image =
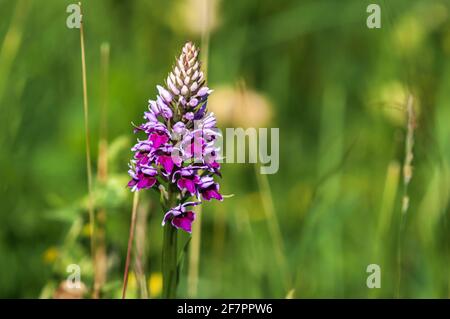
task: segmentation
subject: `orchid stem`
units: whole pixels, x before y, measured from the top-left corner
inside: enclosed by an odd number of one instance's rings
[[[162,297],[166,299],[176,297],[176,293],[178,281],[177,253],[177,229],[168,222],[164,227],[163,252],[162,251],[163,285],[163,290]]]
[[[162,298],[167,299],[171,299],[176,297],[176,293],[178,282],[178,269],[177,246],[177,230],[169,221],[164,227],[163,247],[162,254],[162,263],[163,285]],[[172,192],[169,187],[168,198],[163,205],[164,210],[167,211],[171,207],[175,200],[174,194]]]

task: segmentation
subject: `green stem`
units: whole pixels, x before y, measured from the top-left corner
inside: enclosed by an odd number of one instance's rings
[[[167,299],[168,298],[175,298],[178,281],[177,254],[177,229],[170,224],[172,223],[167,223],[164,227],[164,238],[163,243],[162,262],[163,284],[163,290],[162,297]]]
[[[178,272],[177,229],[169,221],[164,227],[163,247],[162,256],[163,291],[161,296],[166,299],[176,297],[176,293],[178,282]],[[166,212],[175,205],[176,199],[175,195],[170,186],[169,186],[166,200],[162,199],[162,206],[165,212]]]

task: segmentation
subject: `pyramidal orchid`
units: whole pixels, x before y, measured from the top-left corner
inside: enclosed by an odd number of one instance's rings
[[[135,132],[143,136],[133,147],[134,156],[130,163],[128,187],[134,192],[146,189],[153,189],[160,193],[163,210],[162,223],[164,227],[163,262],[163,297],[174,297],[178,279],[176,242],[178,229],[191,233],[195,215],[191,208],[211,199],[222,200],[217,179],[220,175],[219,150],[214,144],[219,135],[214,114],[207,111],[207,100],[212,91],[206,85],[205,77],[200,66],[199,51],[192,42],[187,42],[184,46],[165,82],[164,86],[158,85],[156,99],[149,101],[148,109],[144,114],[144,123],[135,127]]]
[[[172,226],[191,233],[191,225],[195,218],[195,213],[186,210],[189,198],[196,197],[198,202],[190,203],[190,206],[199,204],[204,200],[208,201],[212,199],[223,200],[219,190],[219,184],[214,180],[214,176],[220,176],[220,166],[218,162],[218,149],[213,145],[217,136],[216,120],[214,114],[207,111],[207,98],[212,91],[205,84],[204,75],[200,68],[199,51],[192,42],[187,42],[184,46],[180,55],[166,80],[165,87],[157,85],[158,94],[155,100],[149,100],[148,110],[144,114],[145,123],[135,127],[135,133],[143,132],[145,139],[139,139],[132,149],[135,157],[131,160],[129,174],[131,178],[128,184],[132,191],[138,191],[144,189],[154,189],[162,193],[162,197],[170,207],[165,207],[167,211],[163,218],[162,224],[170,222]]]

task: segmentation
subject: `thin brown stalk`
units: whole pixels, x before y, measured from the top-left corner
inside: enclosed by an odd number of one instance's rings
[[[107,42],[103,42],[100,48],[101,58],[101,72],[102,76],[101,85],[101,106],[100,129],[100,140],[107,140],[108,134],[108,123],[107,119],[108,111],[109,81],[109,70],[110,48],[110,44]]]
[[[88,191],[88,209],[89,217],[90,235],[91,255],[93,260],[94,272],[96,268],[95,261],[96,263],[95,252],[95,224],[94,203],[92,181],[92,167],[91,163],[90,142],[89,117],[88,95],[87,90],[86,64],[85,57],[84,30],[83,15],[81,15],[80,32],[81,57],[82,71],[83,99],[84,122],[85,134],[86,162],[87,177]],[[81,9],[81,1],[79,4]]]
[[[133,241],[136,224],[137,209],[138,205],[139,197],[139,193],[140,192],[136,191],[134,192],[133,203],[131,221],[129,235],[127,253],[125,266],[123,282],[122,299],[125,299],[126,295],[126,291],[128,282],[128,278],[129,268],[131,256],[132,243]]]
[[[402,268],[403,240],[406,222],[406,216],[410,203],[410,199],[408,193],[408,188],[413,175],[413,168],[412,164],[413,158],[414,134],[416,126],[416,117],[414,109],[414,101],[413,96],[409,94],[406,106],[406,123],[407,121],[405,147],[405,155],[403,167],[403,194],[398,237],[397,266],[397,285],[396,294],[397,298],[400,298],[401,286]]]
[[[108,90],[109,52],[109,43],[103,43],[100,48],[101,58],[101,71],[102,75],[101,86],[101,92],[102,100],[101,107],[99,143],[98,147],[99,151],[97,167],[97,178],[99,183],[104,186],[106,185],[108,177],[108,152],[107,129]],[[105,229],[107,214],[105,207],[101,207],[97,214],[97,227],[96,231],[97,235],[96,240],[96,266],[94,282],[94,298],[99,298],[101,288],[106,281],[107,269],[107,261],[105,237]]]
[[[137,213],[136,229],[135,250],[135,271],[137,280],[139,285],[141,298],[148,299],[148,295],[147,282],[145,274],[146,264],[145,262],[146,258],[145,250],[147,234],[147,222],[149,207],[150,206],[148,203],[144,204],[142,203],[139,207]]]

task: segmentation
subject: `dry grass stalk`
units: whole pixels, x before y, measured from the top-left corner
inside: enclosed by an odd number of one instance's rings
[[[107,129],[108,91],[109,55],[110,51],[109,43],[103,43],[100,48],[101,58],[101,71],[102,75],[101,86],[101,91],[102,101],[100,123],[100,135],[98,147],[99,151],[97,167],[97,179],[100,184],[104,186],[106,185],[108,178],[108,152]],[[106,281],[107,275],[107,259],[105,237],[105,230],[107,214],[105,207],[101,207],[97,213],[96,219],[97,225],[95,263],[94,291],[93,296],[95,298],[99,298],[101,288]]]
[[[94,266],[94,271],[97,269],[96,265],[95,234],[95,224],[94,201],[92,181],[92,170],[90,146],[89,114],[88,96],[87,89],[86,63],[85,56],[84,33],[84,27],[83,16],[81,13],[80,30],[81,61],[82,71],[83,101],[84,121],[85,138],[86,160],[87,181],[88,187],[88,210],[89,216],[90,238],[91,254]],[[81,9],[81,1],[79,4]]]
[[[398,236],[397,268],[397,284],[396,295],[398,299],[400,297],[402,270],[402,260],[403,258],[402,253],[403,240],[406,222],[406,215],[410,205],[410,199],[408,193],[408,188],[413,176],[413,168],[412,164],[413,158],[414,134],[416,127],[416,115],[414,109],[414,101],[413,96],[409,93],[405,109],[407,120],[405,148],[405,155],[403,167],[403,191],[402,206]]]
[[[125,299],[126,295],[126,291],[128,282],[128,278],[129,268],[131,256],[132,243],[133,241],[136,224],[137,209],[139,200],[139,193],[137,190],[135,193],[134,191],[133,203],[131,220],[129,236],[128,243],[127,253],[125,266],[123,282],[122,297],[122,299]]]

